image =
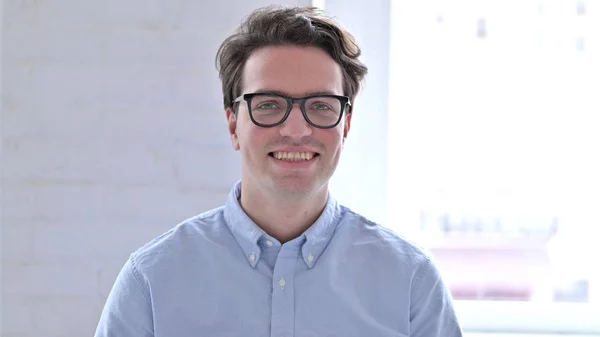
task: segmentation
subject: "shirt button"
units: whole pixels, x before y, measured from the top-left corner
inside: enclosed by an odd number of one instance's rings
[[[255,254],[253,253],[251,253],[249,257],[250,262],[254,262],[256,257],[255,258]]]
[[[267,246],[272,247],[273,246],[273,242],[269,240],[266,241]]]
[[[286,284],[286,283],[284,279],[282,277],[279,281],[279,284],[282,290],[285,286]]]
[[[307,256],[309,262],[312,262],[314,260],[314,256],[311,254],[309,254],[308,257]]]

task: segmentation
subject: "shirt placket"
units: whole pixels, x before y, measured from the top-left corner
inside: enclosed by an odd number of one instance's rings
[[[294,310],[295,306],[294,299],[295,295],[294,282],[296,265],[298,258],[298,247],[289,247],[283,246],[280,251],[273,270],[272,299],[271,337],[292,337],[294,334],[295,312]]]

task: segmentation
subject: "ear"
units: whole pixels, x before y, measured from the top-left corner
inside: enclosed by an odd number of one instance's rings
[[[345,117],[344,123],[343,138],[344,143],[346,139],[350,130],[351,124],[351,120],[353,115],[352,113],[348,113]]]
[[[232,148],[236,151],[240,149],[238,137],[236,131],[237,133],[237,117],[235,113],[233,112],[231,108],[227,108],[226,111],[226,116],[228,123],[228,127],[230,136],[232,143]]]

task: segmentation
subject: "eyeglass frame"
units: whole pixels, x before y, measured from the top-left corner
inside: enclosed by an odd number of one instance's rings
[[[331,94],[316,94],[298,98],[289,97],[278,93],[268,92],[255,92],[251,93],[246,93],[239,96],[232,103],[238,103],[244,101],[247,103],[248,111],[251,121],[256,125],[260,127],[269,128],[278,126],[284,123],[288,118],[295,103],[299,105],[301,111],[304,118],[308,124],[316,128],[323,129],[330,129],[335,127],[339,124],[346,109],[346,107],[349,107],[348,113],[351,113],[351,109],[352,105],[348,96],[344,96]],[[288,104],[286,113],[279,122],[272,124],[268,124],[258,123],[254,118],[252,113],[251,102],[255,96],[260,96],[262,95],[275,96],[286,100]],[[332,126],[320,126],[310,121],[305,110],[305,105],[306,101],[318,97],[335,98],[340,101],[341,107],[337,121]]]

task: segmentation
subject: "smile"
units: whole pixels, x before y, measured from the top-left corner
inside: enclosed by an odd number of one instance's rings
[[[277,151],[279,152],[272,152],[268,154],[276,159],[288,161],[307,161],[312,159],[317,156],[318,156],[318,153],[308,152],[281,152]]]

